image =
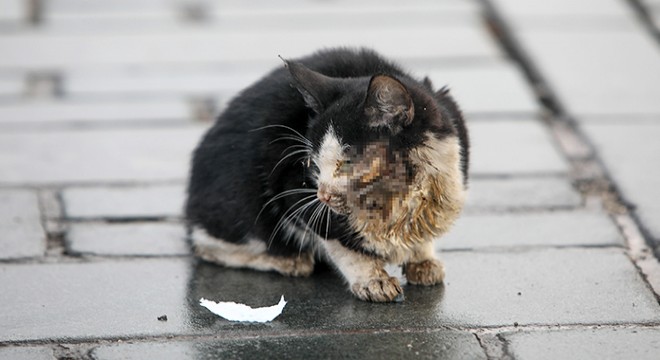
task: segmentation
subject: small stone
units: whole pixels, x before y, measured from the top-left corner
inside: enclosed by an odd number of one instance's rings
[[[168,319],[167,315],[162,315],[157,318],[160,321],[168,321]]]
[[[519,325],[519,323],[518,322],[514,322],[514,327],[518,327]]]
[[[520,296],[523,294],[520,292],[518,292],[517,295]]]

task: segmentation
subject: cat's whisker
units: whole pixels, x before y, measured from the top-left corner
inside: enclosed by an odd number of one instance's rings
[[[297,136],[291,135],[287,135],[280,137],[273,140],[268,144],[272,144],[279,141],[290,140],[298,142],[302,145],[307,147],[311,149],[313,147],[311,142],[307,139],[305,138],[301,138]]]
[[[304,139],[309,142],[312,143],[308,139],[299,132],[296,130],[288,126],[280,124],[272,124],[250,130],[250,132],[254,131],[258,131],[270,128],[277,127],[286,129],[291,131],[302,139]]]
[[[287,223],[291,222],[291,219],[298,216],[299,213],[302,212],[310,206],[314,204],[314,198],[316,198],[316,194],[302,198],[288,208],[279,220],[269,238],[268,244],[269,246],[276,235]],[[306,201],[310,201],[296,209],[294,208],[300,203]]]
[[[294,189],[286,190],[274,196],[267,202],[263,205],[255,220],[255,224],[259,219],[264,210],[273,202],[284,197],[293,195],[298,194],[303,194],[316,193],[317,191],[316,189],[300,188]]]
[[[308,151],[306,150],[296,150],[298,151],[294,151],[288,154],[278,161],[271,171],[269,175],[270,176],[272,175],[279,165],[283,163],[286,159],[294,155],[302,153],[307,154],[308,154]]]

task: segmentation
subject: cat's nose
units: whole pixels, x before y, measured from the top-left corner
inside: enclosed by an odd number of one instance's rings
[[[320,186],[317,192],[317,196],[319,200],[325,203],[330,203],[331,199],[332,201],[332,196],[327,190],[324,186]]]

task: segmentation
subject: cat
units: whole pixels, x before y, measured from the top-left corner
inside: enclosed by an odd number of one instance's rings
[[[318,259],[328,260],[345,279],[351,292],[360,299],[375,302],[402,301],[404,296],[398,279],[389,275],[383,267],[388,263],[401,265],[408,283],[428,286],[443,283],[444,267],[436,258],[432,241],[447,231],[461,211],[468,180],[469,148],[468,134],[461,111],[446,88],[435,92],[429,79],[416,80],[397,65],[369,49],[336,48],[323,50],[296,61],[284,60],[284,66],[273,71],[235,97],[205,135],[193,154],[185,213],[191,230],[195,254],[205,260],[226,266],[278,272],[288,276],[309,276]]]

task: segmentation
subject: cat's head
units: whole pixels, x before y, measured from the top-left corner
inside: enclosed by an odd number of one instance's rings
[[[313,112],[306,135],[313,145],[310,166],[318,191],[317,198],[337,213],[349,216],[353,224],[362,231],[375,226],[385,227],[392,231],[403,231],[403,227],[415,226],[429,228],[427,232],[420,228],[420,232],[437,234],[444,218],[455,217],[462,203],[463,177],[460,168],[460,148],[456,130],[450,120],[446,119],[434,94],[428,87],[404,77],[400,79],[391,75],[381,74],[368,77],[346,78],[332,78],[311,70],[299,63],[288,61],[287,66],[295,85]],[[413,221],[415,216],[426,216],[428,221],[420,223]]]

